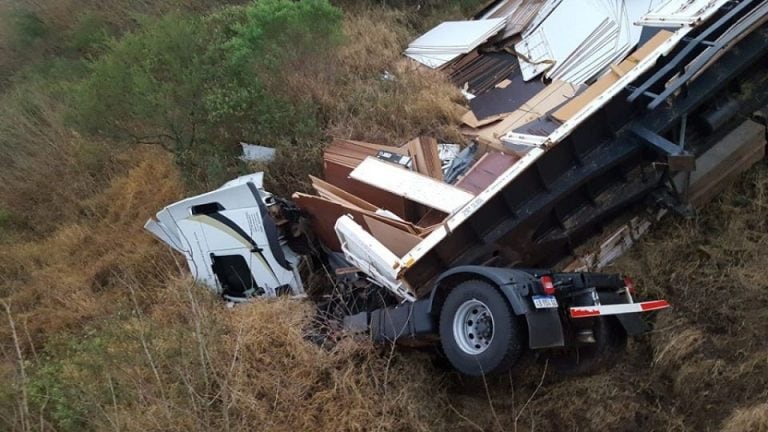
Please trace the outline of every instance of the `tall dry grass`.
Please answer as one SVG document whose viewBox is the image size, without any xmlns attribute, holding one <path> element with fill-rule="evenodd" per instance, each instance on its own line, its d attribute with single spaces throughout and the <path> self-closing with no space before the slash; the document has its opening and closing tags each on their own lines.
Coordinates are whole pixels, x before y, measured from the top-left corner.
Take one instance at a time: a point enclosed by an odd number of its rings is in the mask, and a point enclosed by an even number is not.
<svg viewBox="0 0 768 432">
<path fill-rule="evenodd" d="M 32 82 L 15 88 L 0 96 L 0 163 L 4 167 L 0 172 L 0 206 L 20 220 L 29 231 L 36 233 L 48 232 L 54 227 L 72 217 L 77 215 L 81 200 L 89 196 L 103 186 L 111 166 L 115 143 L 87 141 L 67 127 L 64 122 L 62 101 L 43 83 Z"/>
<path fill-rule="evenodd" d="M 329 132 L 334 135 L 385 143 L 401 143 L 417 135 L 432 135 L 443 140 L 461 142 L 462 138 L 458 131 L 459 119 L 463 112 L 459 104 L 464 103 L 463 98 L 455 87 L 442 74 L 420 67 L 402 58 L 402 52 L 416 33 L 407 26 L 409 17 L 407 13 L 383 8 L 369 8 L 346 16 L 343 28 L 349 42 L 339 52 L 339 61 L 342 74 L 337 85 L 338 90 L 327 107 Z"/>
</svg>

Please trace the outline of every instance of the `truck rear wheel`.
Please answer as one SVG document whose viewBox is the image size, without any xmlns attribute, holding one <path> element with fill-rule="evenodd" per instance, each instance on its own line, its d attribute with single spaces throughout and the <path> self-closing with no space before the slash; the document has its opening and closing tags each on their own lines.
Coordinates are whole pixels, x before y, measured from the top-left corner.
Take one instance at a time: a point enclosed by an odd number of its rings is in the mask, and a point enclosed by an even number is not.
<svg viewBox="0 0 768 432">
<path fill-rule="evenodd" d="M 507 301 L 497 289 L 487 282 L 476 280 L 470 280 L 461 283 L 452 289 L 442 306 L 440 318 L 440 335 L 443 351 L 453 367 L 460 372 L 467 375 L 476 376 L 505 372 L 517 361 L 523 349 L 520 324 Z"/>
</svg>

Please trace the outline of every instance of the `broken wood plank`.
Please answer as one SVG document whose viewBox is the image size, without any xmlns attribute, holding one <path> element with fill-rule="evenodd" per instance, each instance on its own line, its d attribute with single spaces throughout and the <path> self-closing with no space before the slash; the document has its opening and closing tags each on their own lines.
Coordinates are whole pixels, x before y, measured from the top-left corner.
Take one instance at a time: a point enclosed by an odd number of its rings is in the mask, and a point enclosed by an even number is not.
<svg viewBox="0 0 768 432">
<path fill-rule="evenodd" d="M 317 191 L 319 195 L 323 196 L 324 193 L 337 197 L 355 206 L 360 209 L 375 212 L 380 209 L 378 207 L 368 202 L 361 198 L 316 177 L 309 175 L 313 187 Z"/>
<path fill-rule="evenodd" d="M 443 179 L 442 169 L 437 147 L 438 143 L 434 138 L 424 137 L 420 137 L 409 141 L 406 145 L 409 153 L 413 160 L 414 169 L 420 173 L 439 180 Z"/>
</svg>

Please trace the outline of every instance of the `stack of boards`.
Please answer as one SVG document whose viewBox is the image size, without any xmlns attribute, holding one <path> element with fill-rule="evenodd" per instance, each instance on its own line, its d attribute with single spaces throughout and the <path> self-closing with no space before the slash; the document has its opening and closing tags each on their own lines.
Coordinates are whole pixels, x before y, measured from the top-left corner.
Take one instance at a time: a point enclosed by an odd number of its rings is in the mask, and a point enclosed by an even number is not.
<svg viewBox="0 0 768 432">
<path fill-rule="evenodd" d="M 612 64 L 624 58 L 640 39 L 642 27 L 633 24 L 649 11 L 651 0 L 559 0 L 549 4 L 556 4 L 554 8 L 542 8 L 534 23 L 524 32 L 522 40 L 514 46 L 518 56 L 523 77 L 526 81 L 531 80 L 543 73 L 546 78 L 581 84 L 587 82 Z"/>
<path fill-rule="evenodd" d="M 461 56 L 468 53 L 502 30 L 505 26 L 505 18 L 496 18 L 492 19 L 468 21 L 450 21 L 442 23 L 412 42 L 406 50 L 405 55 L 433 69 L 441 68 Z"/>
</svg>

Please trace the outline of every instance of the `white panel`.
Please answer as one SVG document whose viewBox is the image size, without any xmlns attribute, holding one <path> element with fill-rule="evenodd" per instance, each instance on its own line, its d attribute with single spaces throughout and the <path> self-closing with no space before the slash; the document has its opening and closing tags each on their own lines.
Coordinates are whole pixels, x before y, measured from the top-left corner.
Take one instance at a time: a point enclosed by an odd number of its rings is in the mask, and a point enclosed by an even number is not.
<svg viewBox="0 0 768 432">
<path fill-rule="evenodd" d="M 442 23 L 409 44 L 409 47 L 419 48 L 420 47 L 464 47 L 474 44 L 477 40 L 485 37 L 490 31 L 503 25 L 505 21 L 502 17 L 494 19 L 469 21 L 448 21 Z"/>
<path fill-rule="evenodd" d="M 399 258 L 359 225 L 353 221 L 351 217 L 345 215 L 339 218 L 334 227 L 341 244 L 345 257 L 348 261 L 377 282 L 391 291 L 399 297 L 411 301 L 415 301 L 415 295 L 397 279 L 397 270 L 399 266 Z"/>
<path fill-rule="evenodd" d="M 438 68 L 456 58 L 462 54 L 453 54 L 431 55 L 411 54 L 406 52 L 405 55 L 410 58 L 430 68 L 434 69 Z"/>
<path fill-rule="evenodd" d="M 669 0 L 661 2 L 654 2 L 655 9 L 638 20 L 639 24 L 647 26 L 688 26 L 695 25 L 709 17 L 729 0 Z"/>
<path fill-rule="evenodd" d="M 438 68 L 449 62 L 460 55 L 469 52 L 503 29 L 505 25 L 505 18 L 496 18 L 485 20 L 444 22 L 413 41 L 405 51 L 405 55 L 431 68 Z"/>
<path fill-rule="evenodd" d="M 515 51 L 520 54 L 520 66 L 524 80 L 530 80 L 551 67 L 564 61 L 591 35 L 609 18 L 603 8 L 592 2 L 586 3 L 582 0 L 563 0 L 557 8 L 527 37 L 515 45 Z"/>
<path fill-rule="evenodd" d="M 547 0 L 542 6 L 539 10 L 537 14 L 533 19 L 526 30 L 522 34 L 523 38 L 529 36 L 532 32 L 534 30 L 558 7 L 562 0 Z"/>
<path fill-rule="evenodd" d="M 450 214 L 462 207 L 474 197 L 471 193 L 418 173 L 378 159 L 374 157 L 368 157 L 350 173 L 350 177 L 359 181 L 427 206 Z"/>
</svg>

